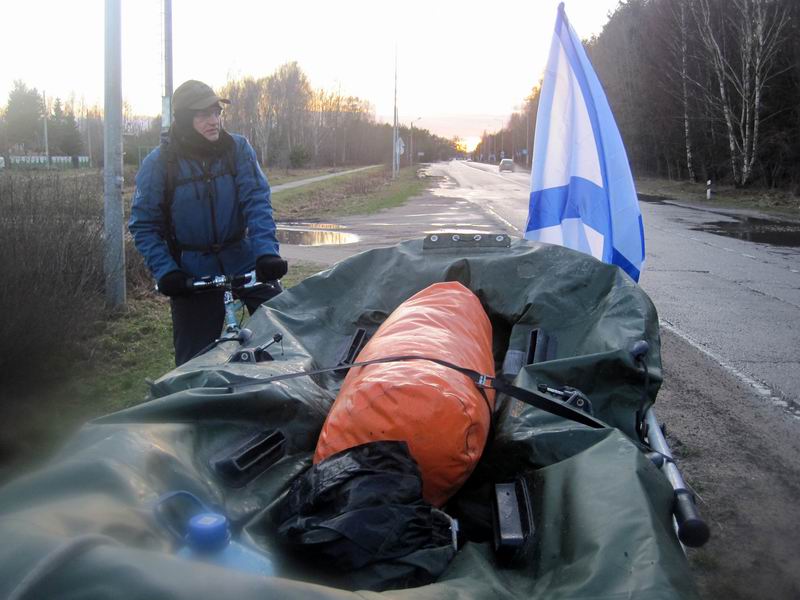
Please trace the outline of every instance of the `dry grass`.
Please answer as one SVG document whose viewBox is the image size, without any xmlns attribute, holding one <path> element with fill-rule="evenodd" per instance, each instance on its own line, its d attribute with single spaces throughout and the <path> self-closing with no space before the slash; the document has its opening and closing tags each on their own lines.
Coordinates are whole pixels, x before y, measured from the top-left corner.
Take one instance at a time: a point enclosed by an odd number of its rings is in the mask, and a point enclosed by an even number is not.
<svg viewBox="0 0 800 600">
<path fill-rule="evenodd" d="M 787 191 L 769 190 L 754 188 L 737 188 L 733 186 L 726 186 L 714 185 L 712 189 L 712 197 L 710 201 L 706 201 L 706 184 L 644 177 L 638 177 L 635 182 L 638 193 L 661 197 L 678 201 L 707 204 L 726 208 L 749 209 L 786 214 L 793 216 L 800 216 L 800 198 Z"/>
<path fill-rule="evenodd" d="M 416 177 L 416 169 L 402 169 L 397 180 L 392 180 L 389 167 L 382 167 L 343 176 L 273 194 L 272 201 L 275 218 L 279 221 L 310 220 L 353 214 L 367 214 L 405 202 L 408 198 L 419 193 L 426 187 L 428 183 Z"/>
</svg>

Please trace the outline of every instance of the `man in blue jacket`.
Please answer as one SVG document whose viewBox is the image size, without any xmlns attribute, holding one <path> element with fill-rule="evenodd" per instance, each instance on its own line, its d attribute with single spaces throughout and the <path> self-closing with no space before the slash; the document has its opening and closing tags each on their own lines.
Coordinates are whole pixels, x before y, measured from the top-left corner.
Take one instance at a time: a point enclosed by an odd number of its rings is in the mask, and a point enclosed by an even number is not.
<svg viewBox="0 0 800 600">
<path fill-rule="evenodd" d="M 282 291 L 278 280 L 287 273 L 287 262 L 280 257 L 270 199 L 270 187 L 251 146 L 244 137 L 226 132 L 221 125 L 222 106 L 231 102 L 216 95 L 210 86 L 191 79 L 178 87 L 173 94 L 174 121 L 167 140 L 145 158 L 136 177 L 136 190 L 132 205 L 129 229 L 162 293 L 170 297 L 176 365 L 188 361 L 220 335 L 224 318 L 223 291 L 191 294 L 188 279 L 210 275 L 238 276 L 256 269 L 257 278 L 269 285 L 241 296 L 251 313 L 262 303 Z"/>
</svg>

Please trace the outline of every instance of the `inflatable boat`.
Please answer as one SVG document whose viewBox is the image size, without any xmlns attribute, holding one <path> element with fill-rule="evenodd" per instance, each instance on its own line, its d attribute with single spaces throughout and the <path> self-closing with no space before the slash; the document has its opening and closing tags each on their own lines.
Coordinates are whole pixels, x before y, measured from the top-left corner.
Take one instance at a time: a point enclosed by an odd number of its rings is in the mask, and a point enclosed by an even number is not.
<svg viewBox="0 0 800 600">
<path fill-rule="evenodd" d="M 673 463 L 667 449 L 654 447 L 651 412 L 661 381 L 658 317 L 649 297 L 622 270 L 566 248 L 495 235 L 454 233 L 434 235 L 359 254 L 309 278 L 266 303 L 248 320 L 249 340 L 222 343 L 153 382 L 149 401 L 86 423 L 46 466 L 7 484 L 0 492 L 0 596 L 14 598 L 240 598 L 537 599 L 685 599 L 697 596 L 676 524 L 676 511 L 687 496 L 665 469 Z M 492 392 L 490 431 L 463 484 L 444 501 L 424 510 L 426 518 L 439 519 L 445 535 L 437 542 L 423 541 L 410 553 L 372 561 L 368 552 L 352 573 L 340 565 L 336 551 L 323 554 L 290 549 L 280 531 L 288 496 L 325 484 L 348 468 L 338 463 L 312 481 L 307 478 L 319 465 L 313 460 L 321 432 L 344 381 L 363 368 L 358 355 L 400 304 L 439 282 L 456 282 L 476 296 L 491 326 L 492 373 L 476 373 L 453 360 L 445 368 Z M 179 553 L 185 533 L 181 522 L 200 508 L 225 515 L 232 540 L 270 561 L 271 576 L 188 558 Z M 366 549 L 377 530 L 370 526 L 348 538 L 349 548 Z M 330 519 L 316 529 L 330 533 L 324 543 L 344 534 Z"/>
</svg>

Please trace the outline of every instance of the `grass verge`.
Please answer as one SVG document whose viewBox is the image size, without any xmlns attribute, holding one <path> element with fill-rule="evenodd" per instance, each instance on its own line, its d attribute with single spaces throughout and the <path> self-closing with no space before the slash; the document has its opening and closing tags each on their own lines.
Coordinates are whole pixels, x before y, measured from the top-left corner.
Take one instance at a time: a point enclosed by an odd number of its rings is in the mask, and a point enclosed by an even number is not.
<svg viewBox="0 0 800 600">
<path fill-rule="evenodd" d="M 155 379 L 173 367 L 173 357 L 169 303 L 165 298 L 146 293 L 131 296 L 125 310 L 92 327 L 92 331 L 80 339 L 78 349 L 67 356 L 58 355 L 58 347 L 54 345 L 52 361 L 32 369 L 36 377 L 28 377 L 16 385 L 5 385 L 0 392 L 0 483 L 41 461 L 63 443 L 65 439 L 87 420 L 137 404 L 144 400 L 147 392 L 146 378 Z M 387 169 L 376 168 L 277 193 L 273 197 L 273 206 L 277 220 L 294 219 L 313 220 L 333 216 L 369 213 L 401 204 L 427 187 L 427 182 L 417 177 L 416 169 L 403 169 L 395 181 Z M 293 262 L 289 273 L 282 282 L 288 288 L 325 267 L 314 263 Z M 317 174 L 306 171 L 293 173 L 299 178 L 313 177 Z"/>
<path fill-rule="evenodd" d="M 357 214 L 369 214 L 383 209 L 401 205 L 409 198 L 422 192 L 428 185 L 426 181 L 418 177 L 416 169 L 406 168 L 401 170 L 396 180 L 391 180 L 391 172 L 385 168 L 376 168 L 315 183 L 275 193 L 272 198 L 273 209 L 276 220 L 282 221 L 304 219 L 316 220 L 330 217 Z"/>
<path fill-rule="evenodd" d="M 147 294 L 131 298 L 126 309 L 99 326 L 98 331 L 83 342 L 75 360 L 53 372 L 45 371 L 39 379 L 4 387 L 0 403 L 0 483 L 43 461 L 81 425 L 88 420 L 143 402 L 147 393 L 146 378 L 155 379 L 173 368 L 172 330 L 168 299 L 159 296 Z M 289 273 L 283 280 L 284 287 L 289 288 L 326 267 L 311 262 L 293 262 Z"/>
<path fill-rule="evenodd" d="M 711 200 L 706 200 L 706 183 L 693 183 L 686 181 L 676 181 L 656 178 L 640 177 L 635 180 L 637 193 L 650 195 L 680 201 L 724 208 L 747 209 L 799 217 L 800 213 L 800 198 L 787 191 L 778 191 L 749 188 L 736 188 L 732 186 L 713 186 Z"/>
</svg>

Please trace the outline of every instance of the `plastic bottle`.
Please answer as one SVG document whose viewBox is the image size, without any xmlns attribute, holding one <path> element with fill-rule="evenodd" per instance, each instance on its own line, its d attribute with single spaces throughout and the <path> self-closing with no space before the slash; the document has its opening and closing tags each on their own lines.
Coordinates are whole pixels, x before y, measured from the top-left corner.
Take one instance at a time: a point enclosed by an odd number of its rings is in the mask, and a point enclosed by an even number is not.
<svg viewBox="0 0 800 600">
<path fill-rule="evenodd" d="M 192 517 L 189 522 L 186 537 L 186 545 L 179 550 L 177 554 L 181 557 L 205 562 L 233 569 L 265 576 L 274 576 L 274 570 L 272 562 L 268 557 L 232 540 L 227 518 L 221 514 L 210 512 L 203 512 Z"/>
</svg>

